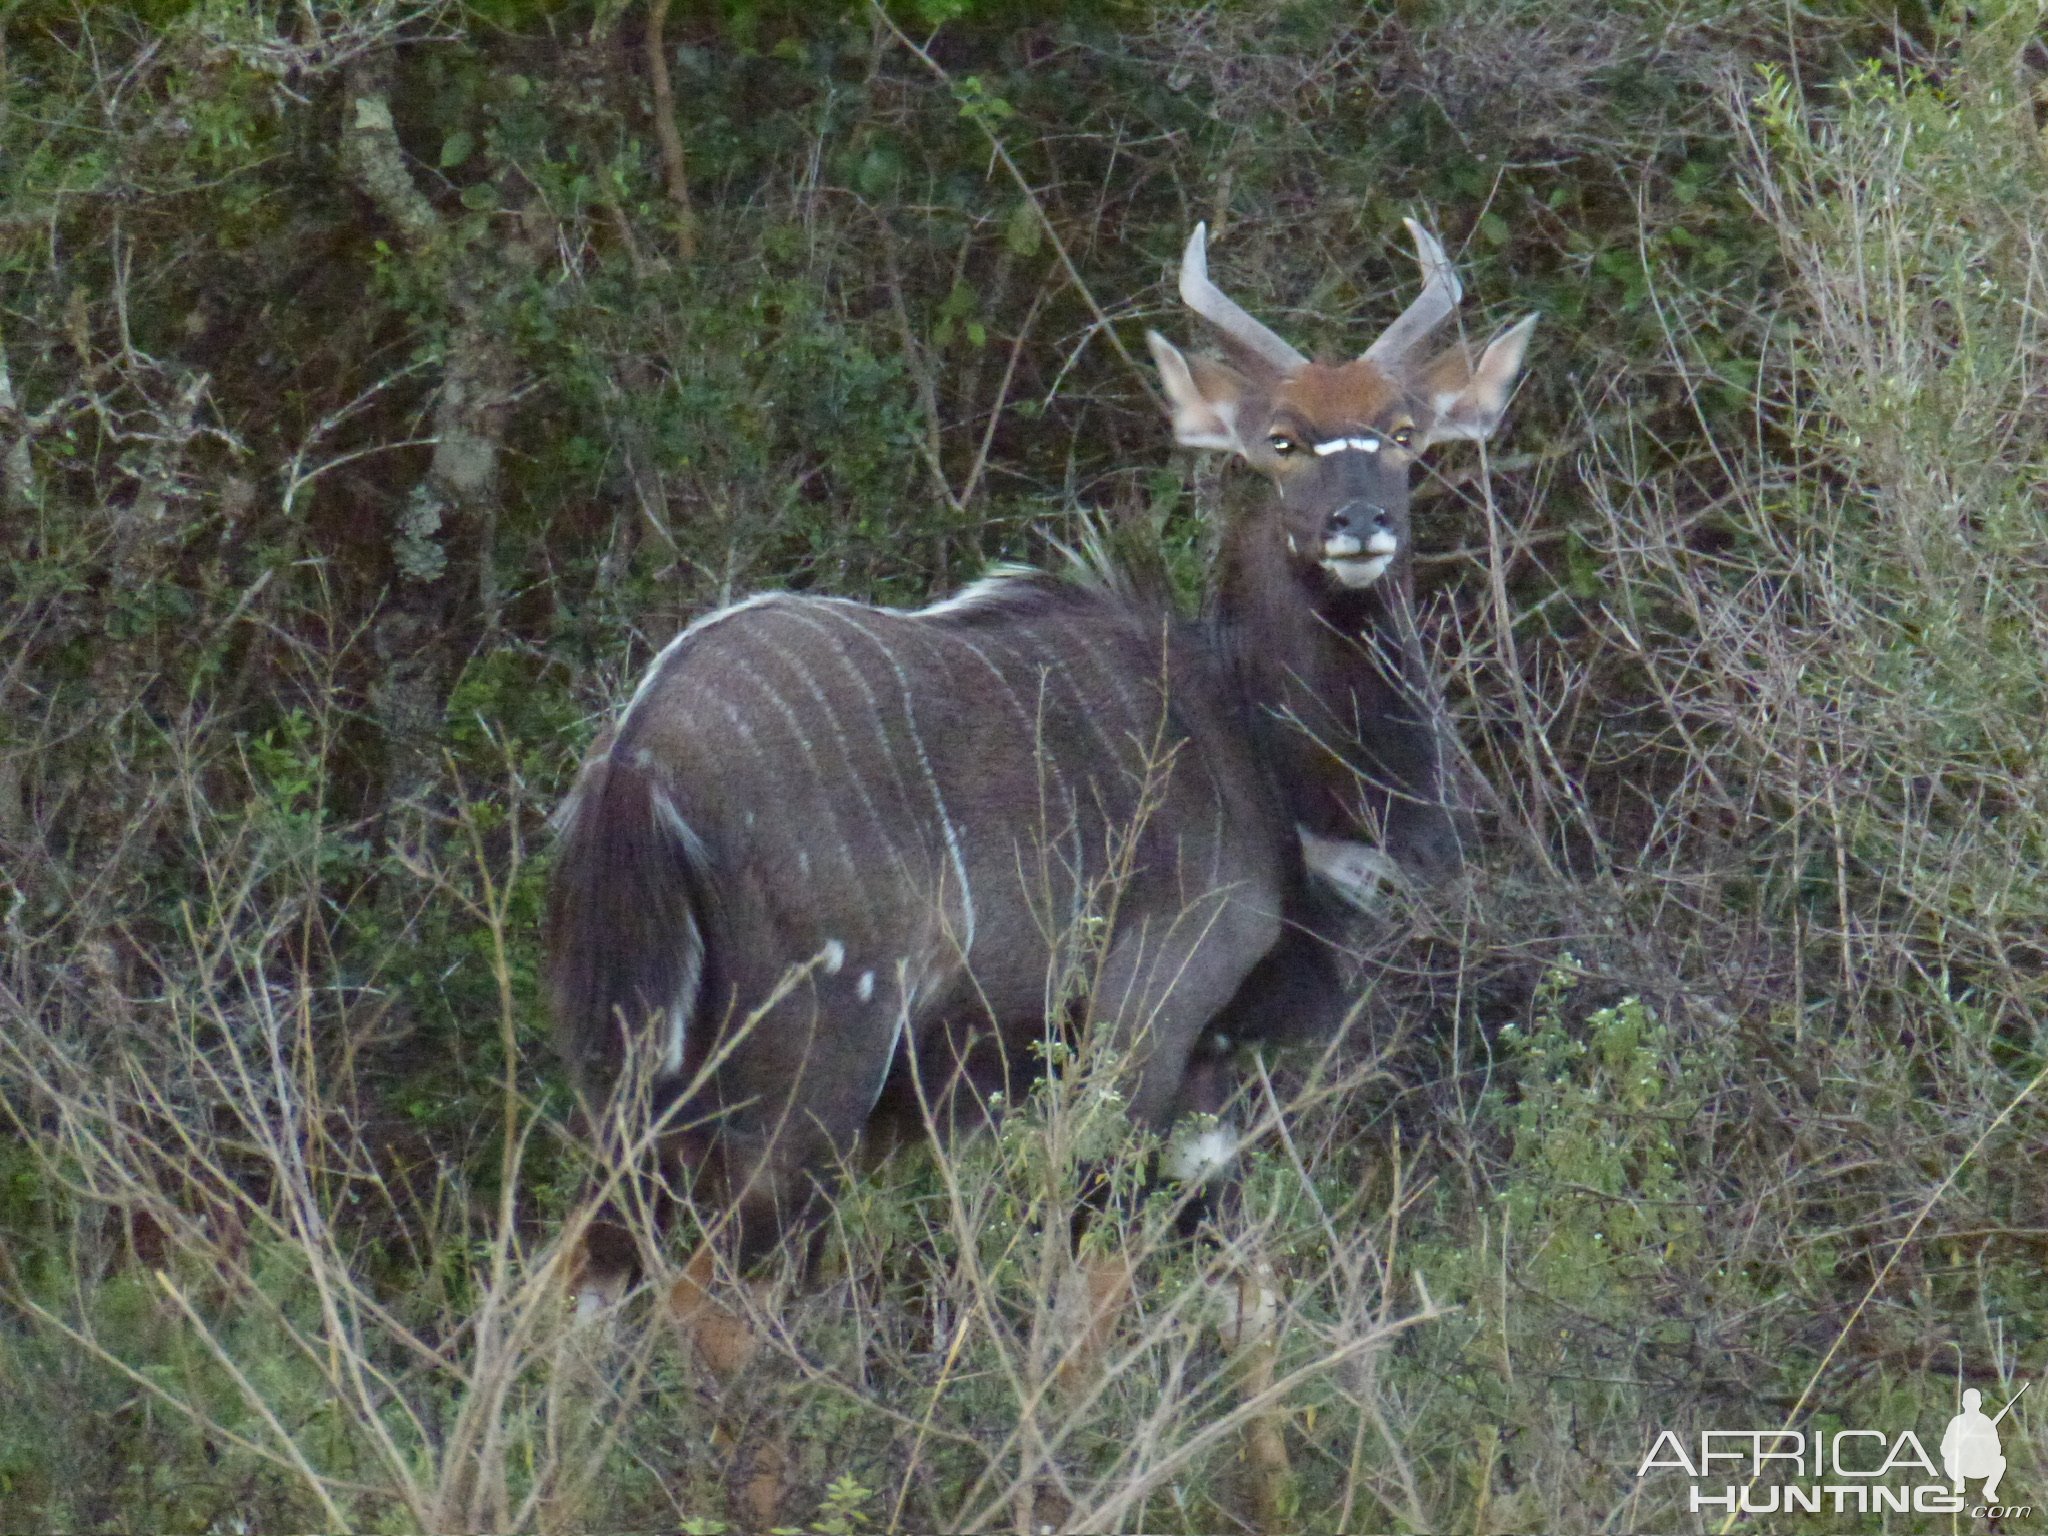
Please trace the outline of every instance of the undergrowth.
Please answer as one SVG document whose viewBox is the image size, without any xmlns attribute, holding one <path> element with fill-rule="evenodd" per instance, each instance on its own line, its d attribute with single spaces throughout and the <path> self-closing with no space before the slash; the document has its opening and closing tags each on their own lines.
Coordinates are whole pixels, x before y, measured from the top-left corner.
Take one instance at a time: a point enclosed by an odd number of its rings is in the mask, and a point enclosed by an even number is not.
<svg viewBox="0 0 2048 1536">
<path fill-rule="evenodd" d="M 0 8 L 0 700 L 0 1498 L 12 1529 L 738 1530 L 771 1445 L 789 1522 L 808 1530 L 1707 1530 L 1681 1476 L 1639 1469 L 1661 1430 L 1915 1428 L 1931 1447 L 1964 1385 L 2001 1404 L 2048 1368 L 2045 1058 L 2048 1054 L 2048 671 L 2048 163 L 2038 2 L 1934 12 L 1819 5 L 1262 7 L 706 6 L 663 17 L 680 164 L 651 128 L 647 8 L 346 4 L 281 19 L 222 4 Z M 587 741 L 654 649 L 710 604 L 775 584 L 909 603 L 1111 519 L 1198 590 L 1214 512 L 1251 488 L 1174 458 L 1131 349 L 1147 323 L 1182 333 L 1165 276 L 1193 220 L 1210 220 L 1218 280 L 1284 334 L 1344 350 L 1372 335 L 1413 281 L 1393 232 L 1416 209 L 1445 233 L 1473 299 L 1467 330 L 1536 308 L 1545 318 L 1500 452 L 1445 459 L 1416 493 L 1421 590 L 1485 835 L 1470 878 L 1402 905 L 1360 940 L 1356 1020 L 1331 1046 L 1244 1062 L 1245 1178 L 1205 1246 L 1172 1240 L 1172 1196 L 1130 1200 L 1085 1240 L 1130 1259 L 1138 1299 L 1078 1390 L 1069 1380 L 1077 1260 L 1065 1215 L 1086 1153 L 1134 1175 L 1148 1152 L 1116 1115 L 1114 1063 L 1065 1059 L 994 1134 L 853 1169 L 807 1274 L 725 1291 L 768 1341 L 753 1370 L 721 1392 L 661 1314 L 691 1224 L 616 1316 L 578 1320 L 561 1276 L 594 1168 L 549 1048 L 535 985 L 547 819 Z M 2004 1421 L 2010 1497 L 2048 1500 L 2040 1390 Z M 1225 1348 L 1246 1275 L 1278 1311 L 1265 1367 Z M 1250 1432 L 1273 1409 L 1293 1468 L 1262 1491 Z"/>
</svg>

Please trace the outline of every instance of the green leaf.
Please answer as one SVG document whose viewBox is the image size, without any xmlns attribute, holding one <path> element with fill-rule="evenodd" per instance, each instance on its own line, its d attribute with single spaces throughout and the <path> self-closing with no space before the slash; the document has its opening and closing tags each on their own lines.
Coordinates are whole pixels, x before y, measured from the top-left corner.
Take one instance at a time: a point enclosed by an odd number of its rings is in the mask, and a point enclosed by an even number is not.
<svg viewBox="0 0 2048 1536">
<path fill-rule="evenodd" d="M 469 158 L 475 147 L 474 137 L 469 131 L 458 129 L 448 135 L 444 141 L 439 158 L 439 167 L 444 170 L 457 168 Z"/>
<path fill-rule="evenodd" d="M 877 144 L 870 148 L 859 164 L 855 174 L 856 186 L 863 195 L 872 198 L 880 198 L 892 192 L 902 177 L 904 165 L 901 155 L 887 145 Z"/>
<path fill-rule="evenodd" d="M 1005 223 L 1003 240 L 1009 252 L 1021 258 L 1029 258 L 1037 253 L 1042 243 L 1042 226 L 1037 211 L 1028 200 L 1020 200 L 1013 207 Z"/>
<path fill-rule="evenodd" d="M 979 122 L 984 128 L 992 130 L 995 124 L 1013 115 L 1015 110 L 1006 99 L 990 91 L 979 75 L 967 75 L 956 84 L 955 93 L 960 105 L 961 116 Z"/>
<path fill-rule="evenodd" d="M 920 20 L 928 28 L 934 28 L 956 19 L 964 14 L 971 8 L 972 0 L 918 0 L 915 9 Z"/>
<path fill-rule="evenodd" d="M 500 207 L 500 196 L 495 186 L 489 183 L 481 183 L 465 188 L 460 197 L 461 204 L 466 208 L 476 211 L 494 211 Z"/>
</svg>

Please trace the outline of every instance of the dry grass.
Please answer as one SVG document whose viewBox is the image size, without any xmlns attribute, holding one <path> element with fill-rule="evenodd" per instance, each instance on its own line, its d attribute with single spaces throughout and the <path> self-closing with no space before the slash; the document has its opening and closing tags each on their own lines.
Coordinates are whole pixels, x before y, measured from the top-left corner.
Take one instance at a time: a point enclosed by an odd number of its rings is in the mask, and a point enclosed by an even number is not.
<svg viewBox="0 0 2048 1536">
<path fill-rule="evenodd" d="M 720 1287 L 769 1345 L 745 1379 L 721 1391 L 674 1335 L 658 1303 L 675 1271 L 647 1226 L 656 1272 L 618 1314 L 578 1321 L 562 1273 L 576 1230 L 532 1223 L 533 1146 L 562 1132 L 542 1121 L 515 1076 L 501 1085 L 496 1176 L 403 1166 L 406 1150 L 367 1114 L 343 1046 L 351 1014 L 295 955 L 305 936 L 298 903 L 276 903 L 274 849 L 218 843 L 209 862 L 216 902 L 158 995 L 125 999 L 134 1027 L 91 1061 L 53 1029 L 10 1030 L 0 1050 L 38 1187 L 66 1213 L 59 1247 L 32 1272 L 9 1266 L 6 1296 L 44 1348 L 70 1352 L 155 1425 L 151 1440 L 215 1459 L 220 1511 L 260 1526 L 501 1531 L 709 1521 L 749 1473 L 751 1450 L 788 1436 L 797 1488 L 825 1488 L 825 1525 L 979 1529 L 1052 1520 L 1083 1530 L 1217 1521 L 1246 1423 L 1311 1399 L 1378 1425 L 1373 1442 L 1394 1452 L 1373 1365 L 1398 1336 L 1438 1315 L 1400 1261 L 1401 1172 L 1381 1172 L 1376 1196 L 1328 1189 L 1340 1105 L 1355 1095 L 1362 1065 L 1327 1062 L 1282 1099 L 1269 1079 L 1251 1103 L 1260 1172 L 1212 1252 L 1173 1242 L 1171 1200 L 1156 1199 L 1110 1236 L 1143 1277 L 1137 1306 L 1097 1369 L 1070 1376 L 1083 1331 L 1067 1219 L 1090 1166 L 1134 1191 L 1146 1149 L 1130 1144 L 1111 1065 L 1070 1056 L 994 1137 L 884 1165 L 834 1211 L 817 1274 L 783 1274 L 771 1311 L 754 1288 Z M 481 801 L 454 818 L 455 868 L 410 860 L 421 900 L 461 907 L 495 962 L 508 1061 L 518 1048 L 506 895 L 520 879 L 519 845 L 486 846 L 496 807 Z M 1278 1369 L 1251 1395 L 1218 1339 L 1236 1276 L 1271 1271 L 1287 1255 Z M 1353 1451 L 1346 1503 L 1409 1518 L 1416 1491 Z M 63 1524 L 84 1514 L 53 1485 L 31 1494 Z M 61 1015 L 61 1006 L 8 997 L 15 1019 Z M 618 1170 L 586 1186 L 619 1194 Z"/>
</svg>

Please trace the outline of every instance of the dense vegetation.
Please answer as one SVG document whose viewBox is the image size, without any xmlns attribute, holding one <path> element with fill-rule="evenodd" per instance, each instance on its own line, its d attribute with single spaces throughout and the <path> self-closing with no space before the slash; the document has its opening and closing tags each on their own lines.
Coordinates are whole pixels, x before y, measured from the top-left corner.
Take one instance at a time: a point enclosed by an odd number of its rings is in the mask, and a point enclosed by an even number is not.
<svg viewBox="0 0 2048 1536">
<path fill-rule="evenodd" d="M 1704 1528 L 1678 1479 L 1635 1476 L 1656 1429 L 1915 1425 L 1931 1445 L 1964 1382 L 1998 1402 L 2048 1368 L 2048 940 L 2048 61 L 2040 0 L 1945 8 L 1835 0 L 1419 0 L 1258 4 L 532 0 L 0 0 L 0 1110 L 0 1503 L 13 1530 L 718 1530 L 778 1426 L 782 1509 L 809 1529 L 1238 1529 L 1572 1530 Z M 1146 324 L 1187 338 L 1167 275 L 1192 222 L 1207 218 L 1224 286 L 1304 347 L 1356 349 L 1413 291 L 1407 213 L 1440 229 L 1466 277 L 1468 332 L 1541 311 L 1529 372 L 1493 457 L 1446 451 L 1418 490 L 1419 588 L 1486 831 L 1476 871 L 1363 932 L 1358 1022 L 1332 1052 L 1253 1063 L 1248 1183 L 1214 1248 L 1159 1243 L 1161 1210 L 1128 1216 L 1146 1299 L 1092 1387 L 1056 1390 L 1067 1208 L 1081 1155 L 1135 1158 L 1109 1081 L 1073 1060 L 994 1137 L 862 1175 L 755 1372 L 722 1397 L 642 1302 L 624 1326 L 573 1327 L 555 1260 L 585 1169 L 535 993 L 546 817 L 599 722 L 678 626 L 728 596 L 775 584 L 911 602 L 1109 522 L 1197 593 L 1218 507 L 1259 489 L 1171 451 L 1138 343 Z M 1246 1494 L 1238 1369 L 1216 1346 L 1204 1279 L 1267 1264 L 1285 1308 L 1277 1389 L 1295 1469 L 1273 1508 Z M 2011 1498 L 2048 1503 L 2047 1392 L 2005 1421 Z"/>
</svg>

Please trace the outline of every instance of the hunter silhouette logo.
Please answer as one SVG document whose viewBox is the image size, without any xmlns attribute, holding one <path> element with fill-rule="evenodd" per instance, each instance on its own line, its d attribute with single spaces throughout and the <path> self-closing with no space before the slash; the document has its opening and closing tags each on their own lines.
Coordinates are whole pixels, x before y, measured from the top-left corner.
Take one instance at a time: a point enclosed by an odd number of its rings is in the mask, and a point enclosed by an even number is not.
<svg viewBox="0 0 2048 1536">
<path fill-rule="evenodd" d="M 1636 1471 L 1638 1479 L 1675 1471 L 1689 1480 L 1688 1509 L 1694 1513 L 1718 1510 L 1729 1516 L 1772 1514 L 1967 1514 L 1972 1518 L 2025 1519 L 2036 1513 L 2031 1506 L 1998 1503 L 2008 1466 L 1999 1426 L 2030 1387 L 2028 1381 L 1993 1416 L 1983 1411 L 1983 1393 L 1973 1388 L 1963 1392 L 1959 1411 L 1948 1420 L 1938 1445 L 1939 1466 L 1913 1428 L 1893 1432 L 1872 1428 L 1699 1430 L 1691 1442 L 1669 1428 L 1659 1433 Z M 1980 1499 L 1972 1504 L 1965 1496 L 1965 1482 L 1982 1480 Z"/>
<path fill-rule="evenodd" d="M 1965 1479 L 1985 1478 L 1982 1494 L 1985 1504 L 1995 1504 L 2006 1466 L 1997 1426 L 2030 1385 L 2030 1381 L 1992 1418 L 1981 1412 L 1982 1393 L 1974 1388 L 1964 1391 L 1961 1411 L 1950 1420 L 1940 1444 L 1943 1465 L 1958 1496 L 1963 1492 Z"/>
</svg>

